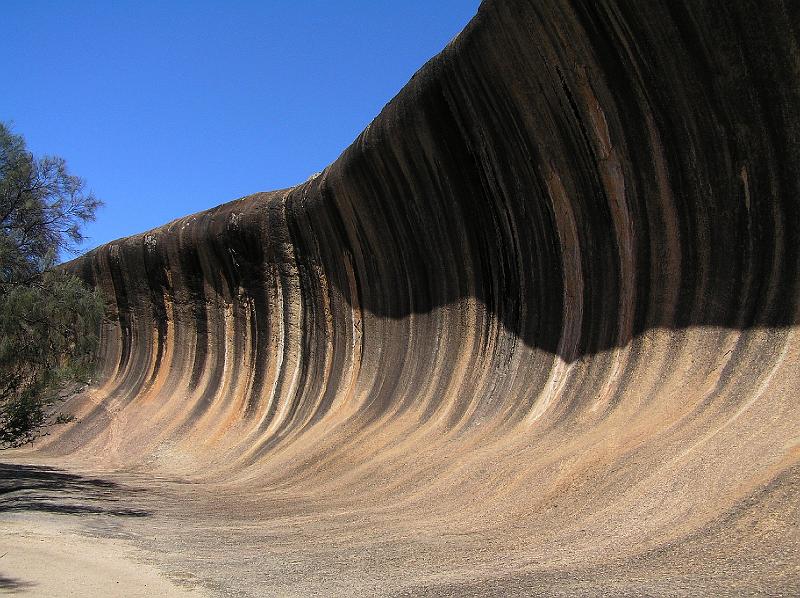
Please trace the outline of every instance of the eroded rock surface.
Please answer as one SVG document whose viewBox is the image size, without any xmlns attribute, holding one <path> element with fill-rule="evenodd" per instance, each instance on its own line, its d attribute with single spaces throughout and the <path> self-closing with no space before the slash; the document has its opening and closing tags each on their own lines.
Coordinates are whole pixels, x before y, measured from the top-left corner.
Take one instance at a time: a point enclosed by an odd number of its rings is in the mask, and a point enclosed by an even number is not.
<svg viewBox="0 0 800 598">
<path fill-rule="evenodd" d="M 101 247 L 70 265 L 109 297 L 99 381 L 71 404 L 81 420 L 37 446 L 38 454 L 64 455 L 88 466 L 114 467 L 194 481 L 204 490 L 187 503 L 199 520 L 228 522 L 196 542 L 211 561 L 230 550 L 259 555 L 250 577 L 228 562 L 230 583 L 289 592 L 531 593 L 798 591 L 799 342 L 797 337 L 800 231 L 800 70 L 798 2 L 485 0 L 473 21 L 438 57 L 430 60 L 334 164 L 296 188 L 250 196 Z M 251 530 L 271 529 L 269 541 Z"/>
</svg>

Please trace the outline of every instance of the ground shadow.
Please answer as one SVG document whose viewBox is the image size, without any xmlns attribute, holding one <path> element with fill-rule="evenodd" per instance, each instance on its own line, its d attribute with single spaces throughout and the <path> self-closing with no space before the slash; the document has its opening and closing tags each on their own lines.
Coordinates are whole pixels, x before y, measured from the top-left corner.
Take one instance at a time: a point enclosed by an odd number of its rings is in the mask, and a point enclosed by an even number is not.
<svg viewBox="0 0 800 598">
<path fill-rule="evenodd" d="M 25 591 L 35 586 L 36 584 L 15 578 L 8 577 L 0 573 L 0 591 L 7 593 L 16 593 Z"/>
<path fill-rule="evenodd" d="M 0 513 L 33 511 L 72 515 L 97 514 L 127 517 L 142 517 L 150 515 L 148 511 L 127 507 L 121 507 L 120 503 L 131 497 L 137 490 L 109 480 L 87 477 L 50 467 L 0 463 Z"/>
</svg>

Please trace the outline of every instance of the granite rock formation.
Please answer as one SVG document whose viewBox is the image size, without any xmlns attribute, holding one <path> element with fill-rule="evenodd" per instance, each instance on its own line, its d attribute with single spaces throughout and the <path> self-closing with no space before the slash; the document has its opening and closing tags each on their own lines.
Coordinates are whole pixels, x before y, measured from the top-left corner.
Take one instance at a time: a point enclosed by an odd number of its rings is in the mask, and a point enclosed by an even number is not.
<svg viewBox="0 0 800 598">
<path fill-rule="evenodd" d="M 800 342 L 797 331 L 800 271 L 800 3 L 699 0 L 485 0 L 467 28 L 419 72 L 333 164 L 298 187 L 246 197 L 96 249 L 67 266 L 104 291 L 109 302 L 97 383 L 70 403 L 80 420 L 39 445 L 40 454 L 63 455 L 99 465 L 166 473 L 269 503 L 293 497 L 280 516 L 325 522 L 324 542 L 396 546 L 409 541 L 432 559 L 425 566 L 387 560 L 378 566 L 410 571 L 405 589 L 512 593 L 520 579 L 554 580 L 557 571 L 616 571 L 625 563 L 650 580 L 696 575 L 740 589 L 798 589 L 798 474 L 800 466 Z M 268 507 L 249 506 L 247 516 L 258 521 Z"/>
</svg>

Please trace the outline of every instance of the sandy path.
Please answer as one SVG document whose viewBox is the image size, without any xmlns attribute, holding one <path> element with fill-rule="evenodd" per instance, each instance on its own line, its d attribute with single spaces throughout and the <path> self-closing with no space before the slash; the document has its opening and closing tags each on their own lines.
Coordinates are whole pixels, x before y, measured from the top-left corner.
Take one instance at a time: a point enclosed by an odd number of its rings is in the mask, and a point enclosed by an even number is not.
<svg viewBox="0 0 800 598">
<path fill-rule="evenodd" d="M 155 567 L 140 562 L 141 554 L 123 541 L 88 536 L 81 532 L 81 524 L 77 516 L 46 515 L 40 513 L 4 515 L 0 521 L 0 593 L 17 595 L 50 597 L 57 596 L 196 597 L 207 596 L 203 591 L 179 586 L 164 577 Z"/>
</svg>

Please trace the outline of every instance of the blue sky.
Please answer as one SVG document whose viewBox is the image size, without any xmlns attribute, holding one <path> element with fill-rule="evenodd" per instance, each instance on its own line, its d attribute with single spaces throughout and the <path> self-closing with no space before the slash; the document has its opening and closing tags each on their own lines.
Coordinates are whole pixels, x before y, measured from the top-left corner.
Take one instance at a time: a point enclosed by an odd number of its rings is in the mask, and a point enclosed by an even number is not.
<svg viewBox="0 0 800 598">
<path fill-rule="evenodd" d="M 136 2 L 12 0 L 3 5 L 4 32 L 0 39 L 4 84 L 0 99 L 0 120 L 11 122 L 15 132 L 24 136 L 34 154 L 60 154 L 106 205 L 85 232 L 91 237 L 84 249 L 163 224 L 170 220 L 254 192 L 292 186 L 332 162 L 406 82 L 417 69 L 446 45 L 476 13 L 480 0 L 384 0 L 140 1 Z"/>
</svg>

